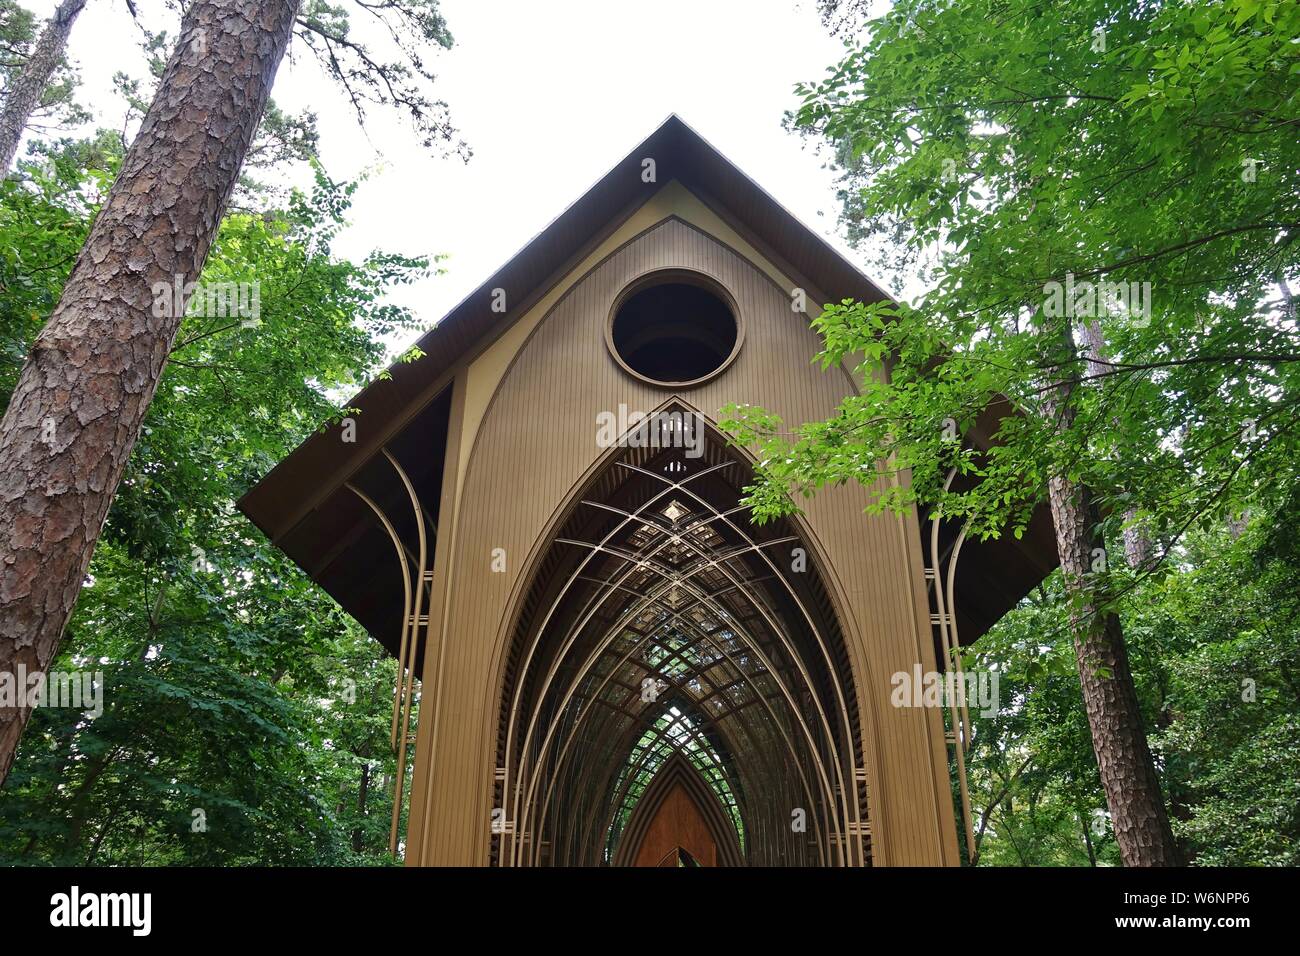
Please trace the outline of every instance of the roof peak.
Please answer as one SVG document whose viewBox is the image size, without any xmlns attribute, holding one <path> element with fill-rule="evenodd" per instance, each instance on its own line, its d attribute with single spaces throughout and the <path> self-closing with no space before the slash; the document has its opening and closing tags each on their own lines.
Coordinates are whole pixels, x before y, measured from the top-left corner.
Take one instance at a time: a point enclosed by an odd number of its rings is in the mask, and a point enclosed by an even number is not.
<svg viewBox="0 0 1300 956">
<path fill-rule="evenodd" d="M 502 325 L 503 315 L 493 307 L 495 289 L 507 289 L 510 310 L 504 318 L 519 317 L 545 292 L 582 261 L 583 255 L 674 179 L 727 221 L 780 271 L 807 289 L 816 302 L 836 301 L 848 297 L 874 302 L 888 296 L 816 232 L 793 215 L 675 112 L 671 112 L 657 127 L 414 343 L 425 356 L 414 362 L 394 364 L 382 378 L 367 386 L 347 403 L 366 417 L 365 440 L 341 446 L 334 427 L 312 434 L 239 502 L 239 507 L 275 541 L 323 501 L 443 391 L 452 368 Z M 654 180 L 643 180 L 643 159 L 655 159 Z"/>
</svg>

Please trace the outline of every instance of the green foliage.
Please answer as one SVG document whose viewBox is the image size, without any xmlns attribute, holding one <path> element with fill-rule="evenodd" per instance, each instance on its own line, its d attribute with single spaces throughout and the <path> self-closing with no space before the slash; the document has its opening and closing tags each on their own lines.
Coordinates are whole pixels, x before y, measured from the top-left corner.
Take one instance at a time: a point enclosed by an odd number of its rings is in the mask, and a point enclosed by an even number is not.
<svg viewBox="0 0 1300 956">
<path fill-rule="evenodd" d="M 1192 535 L 1175 569 L 1163 577 L 1146 579 L 1124 600 L 1121 611 L 1147 729 L 1171 807 L 1175 832 L 1189 861 L 1197 865 L 1297 865 L 1300 861 L 1300 692 L 1300 604 L 1294 583 L 1300 570 L 1300 526 L 1294 497 L 1275 512 L 1257 516 L 1238 539 L 1227 529 Z M 1002 709 L 990 719 L 973 714 L 974 730 L 969 772 L 981 865 L 1088 865 L 1088 841 L 1100 865 L 1118 864 L 1081 699 L 1058 576 L 1054 576 L 971 649 L 965 666 L 999 670 Z"/>
<path fill-rule="evenodd" d="M 13 82 L 21 73 L 42 29 L 42 23 L 37 17 L 14 0 L 0 0 L 0 100 L 8 92 Z M 65 60 L 59 64 L 47 85 L 31 121 L 33 127 L 49 133 L 55 128 L 66 128 L 89 120 L 89 114 L 75 99 L 78 76 Z"/>
<path fill-rule="evenodd" d="M 1296 517 L 1300 496 L 1294 489 L 1276 513 L 1260 516 L 1239 540 L 1231 543 L 1211 536 L 1194 541 L 1190 549 L 1195 570 L 1169 578 L 1146 605 L 1134 604 L 1134 614 L 1147 628 L 1164 664 L 1161 730 L 1154 743 L 1174 781 L 1175 832 L 1189 843 L 1199 865 L 1300 865 L 1300 676 L 1300 601 L 1295 582 L 1300 576 L 1300 523 Z"/>
<path fill-rule="evenodd" d="M 825 339 L 822 363 L 861 362 L 872 376 L 828 421 L 790 428 L 758 409 L 734 408 L 729 425 L 742 441 L 761 443 L 767 465 L 753 499 L 764 516 L 794 507 L 784 494 L 846 480 L 877 481 L 880 461 L 910 474 L 910 483 L 879 482 L 876 508 L 902 507 L 917 501 L 943 514 L 968 516 L 980 536 L 1021 529 L 1054 473 L 1084 482 L 1117 517 L 1130 512 L 1164 542 L 1246 508 L 1296 461 L 1297 327 L 1287 296 L 1299 270 L 1300 176 L 1294 126 L 1300 99 L 1300 9 L 1291 3 L 1087 2 L 1043 7 L 1023 0 L 975 0 L 959 4 L 904 0 L 875 22 L 824 82 L 807 88 L 795 124 L 831 141 L 844 168 L 844 209 L 856 239 L 883 239 L 891 263 L 928 264 L 929 289 L 914 306 L 833 302 L 814 323 Z M 1027 414 L 1004 416 L 987 456 L 950 440 L 949 419 L 963 435 L 1001 395 Z M 1082 283 L 1102 280 L 1151 290 L 1138 309 L 1106 308 L 1083 295 Z M 1100 367 L 1088 367 L 1076 341 L 1079 328 L 1091 322 L 1105 342 Z M 953 466 L 980 482 L 944 493 L 943 480 Z M 1062 430 L 1055 403 L 1064 384 L 1074 423 Z"/>
<path fill-rule="evenodd" d="M 467 160 L 470 152 L 451 125 L 447 102 L 429 97 L 424 87 L 433 83 L 435 78 L 422 59 L 427 48 L 449 49 L 454 42 L 436 0 L 401 0 L 380 4 L 356 3 L 367 15 L 362 25 L 375 28 L 375 37 L 369 37 L 352 21 L 355 10 L 351 4 L 337 4 L 322 0 L 305 0 L 299 15 L 295 35 L 315 56 L 326 75 L 343 91 L 361 123 L 370 105 L 385 105 L 404 113 L 425 147 L 454 151 Z M 383 58 L 396 53 L 393 59 Z"/>
<path fill-rule="evenodd" d="M 53 157 L 45 174 L 25 186 L 12 179 L 0 182 L 0 404 L 7 405 L 30 344 L 57 303 L 64 282 L 88 234 L 91 218 L 111 180 L 111 173 L 102 168 L 83 171 L 76 161 L 63 155 Z"/>
<path fill-rule="evenodd" d="M 856 367 L 864 384 L 825 421 L 787 423 L 761 407 L 731 407 L 723 424 L 738 442 L 756 447 L 762 464 L 747 499 L 760 521 L 797 509 L 799 497 L 845 481 L 868 487 L 874 512 L 908 509 L 968 522 L 977 536 L 1020 535 L 1053 477 L 1088 487 L 1104 516 L 1098 533 L 1117 555 L 1121 530 L 1138 528 L 1156 544 L 1158 563 L 1134 572 L 1115 559 L 1086 582 L 1102 609 L 1120 612 L 1155 756 L 1179 838 L 1198 863 L 1294 863 L 1296 850 L 1295 563 L 1285 541 L 1266 546 L 1253 537 L 1270 522 L 1293 542 L 1300 370 L 1300 337 L 1291 290 L 1300 278 L 1300 138 L 1300 6 L 1284 0 L 1089 0 L 1046 4 L 1021 0 L 899 0 L 847 39 L 845 56 L 821 82 L 805 86 L 790 125 L 828 144 L 842 173 L 843 220 L 853 241 L 876 252 L 875 265 L 894 278 L 915 269 L 927 289 L 913 304 L 830 302 L 812 322 L 825 343 L 817 362 Z M 1003 671 L 1004 711 L 977 721 L 972 773 L 977 815 L 988 809 L 980 857 L 988 863 L 1114 862 L 1114 841 L 1091 823 L 1104 808 L 1069 638 L 1070 608 L 1058 577 L 979 642 L 977 661 Z M 851 23 L 866 5 L 823 0 L 827 22 Z M 1257 516 L 1250 535 L 1235 541 L 1224 525 L 1248 512 Z M 1241 701 L 1243 677 L 1259 681 L 1258 701 Z"/>
<path fill-rule="evenodd" d="M 0 800 L 0 862 L 71 864 L 340 864 L 385 861 L 394 763 L 388 741 L 395 663 L 233 508 L 235 500 L 336 409 L 329 395 L 358 388 L 378 372 L 386 358 L 383 338 L 417 328 L 411 313 L 383 302 L 385 290 L 425 273 L 428 261 L 379 252 L 357 264 L 332 255 L 331 244 L 345 220 L 353 188 L 318 174 L 312 195 L 294 195 L 284 210 L 227 217 L 204 271 L 202 283 L 257 283 L 261 322 L 189 312 L 110 513 L 55 670 L 102 671 L 104 711 L 94 718 L 64 707 L 35 710 Z M 54 149 L 0 189 L 0 400 L 7 400 L 29 343 L 55 304 L 113 168 L 80 169 L 77 161 L 103 153 L 82 147 Z M 369 781 L 366 807 L 359 802 L 362 775 Z"/>
<path fill-rule="evenodd" d="M 454 41 L 437 0 L 386 0 L 380 3 L 357 0 L 333 3 L 328 0 L 302 0 L 293 34 L 298 45 L 290 46 L 289 57 L 305 47 L 344 98 L 363 127 L 369 109 L 376 106 L 392 109 L 404 116 L 424 146 L 469 157 L 470 151 L 451 124 L 448 103 L 429 94 L 436 77 L 425 61 L 429 54 L 451 48 Z M 278 136 L 273 128 L 264 128 L 263 134 L 293 154 L 300 147 L 315 149 L 315 116 L 309 113 L 299 117 L 280 117 L 291 122 Z M 166 33 L 141 26 L 152 73 L 159 77 L 172 48 Z M 184 10 L 182 0 L 166 0 L 165 5 L 173 14 Z M 265 156 L 271 141 L 253 146 L 252 157 Z M 127 91 L 135 85 L 124 77 L 118 83 Z M 264 127 L 275 125 L 275 117 L 269 117 Z"/>
</svg>

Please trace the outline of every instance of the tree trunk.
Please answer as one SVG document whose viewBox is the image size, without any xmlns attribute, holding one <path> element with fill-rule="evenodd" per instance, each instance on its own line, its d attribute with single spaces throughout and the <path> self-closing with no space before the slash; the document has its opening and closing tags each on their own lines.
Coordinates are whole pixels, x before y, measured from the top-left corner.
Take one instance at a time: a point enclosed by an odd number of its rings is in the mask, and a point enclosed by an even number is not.
<svg viewBox="0 0 1300 956">
<path fill-rule="evenodd" d="M 366 808 L 370 778 L 370 764 L 366 763 L 362 765 L 357 805 L 358 815 L 364 819 Z M 364 847 L 364 830 L 359 826 L 352 831 L 351 837 L 353 852 L 361 853 Z"/>
<path fill-rule="evenodd" d="M 999 791 L 982 811 L 979 824 L 975 834 L 975 843 L 974 852 L 969 855 L 969 864 L 972 868 L 977 865 L 982 847 L 983 840 L 992 813 L 1005 797 L 1009 796 L 1012 787 L 1021 774 L 1030 764 L 1035 757 L 1032 753 L 1005 781 Z"/>
<path fill-rule="evenodd" d="M 1153 549 L 1150 537 L 1138 518 L 1137 509 L 1132 506 L 1125 511 L 1125 521 L 1122 533 L 1126 562 L 1131 569 L 1142 571 L 1153 564 Z M 1090 376 L 1103 375 L 1114 368 L 1108 364 L 1109 357 L 1099 323 L 1095 318 L 1080 322 L 1080 328 L 1086 349 L 1087 371 Z"/>
<path fill-rule="evenodd" d="M 24 132 L 32 114 L 39 105 L 52 75 L 62 61 L 71 27 L 88 0 L 62 0 L 40 35 L 22 71 L 7 93 L 3 107 L 0 111 L 0 179 L 6 174 L 12 165 Z"/>
<path fill-rule="evenodd" d="M 61 301 L 34 344 L 0 426 L 0 672 L 44 672 L 57 650 L 118 484 L 183 317 L 187 296 L 158 296 L 154 288 L 184 286 L 198 278 L 291 34 L 299 0 L 195 0 L 187 8 L 179 39 L 154 100 L 63 291 Z M 0 712 L 0 784 L 7 774 L 30 710 L 23 704 Z"/>
<path fill-rule="evenodd" d="M 91 845 L 83 866 L 92 867 L 105 838 L 121 818 L 121 813 L 113 812 L 105 821 L 97 833 Z"/>
<path fill-rule="evenodd" d="M 93 760 L 82 781 L 72 799 L 69 827 L 65 838 L 63 856 L 69 859 L 78 848 L 85 823 L 91 812 L 91 796 L 101 776 L 121 753 L 120 748 Z"/>
<path fill-rule="evenodd" d="M 1122 860 L 1128 866 L 1155 866 L 1178 865 L 1178 855 L 1146 737 L 1120 621 L 1115 614 L 1101 609 L 1101 597 L 1091 576 L 1095 549 L 1101 547 L 1096 532 L 1100 519 L 1088 489 L 1059 474 L 1049 479 L 1048 490 L 1063 578 L 1070 600 L 1072 629 L 1082 693 L 1094 749 Z M 1063 432 L 1070 428 L 1074 418 L 1068 384 L 1060 384 L 1047 406 L 1047 413 Z"/>
<path fill-rule="evenodd" d="M 1091 837 L 1089 821 L 1080 810 L 1077 813 L 1081 827 L 1090 867 L 1097 867 L 1097 860 Z"/>
</svg>

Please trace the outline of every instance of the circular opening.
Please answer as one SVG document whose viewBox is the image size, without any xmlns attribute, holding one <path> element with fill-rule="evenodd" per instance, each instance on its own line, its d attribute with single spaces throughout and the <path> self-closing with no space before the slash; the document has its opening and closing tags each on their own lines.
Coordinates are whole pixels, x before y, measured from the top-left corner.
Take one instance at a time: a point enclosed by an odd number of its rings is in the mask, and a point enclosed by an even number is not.
<svg viewBox="0 0 1300 956">
<path fill-rule="evenodd" d="M 718 294 L 695 282 L 673 279 L 652 284 L 628 295 L 615 310 L 611 330 L 611 346 L 625 367 L 637 375 L 657 383 L 676 385 L 692 383 L 713 375 L 725 366 L 737 348 L 738 326 L 732 307 Z"/>
</svg>

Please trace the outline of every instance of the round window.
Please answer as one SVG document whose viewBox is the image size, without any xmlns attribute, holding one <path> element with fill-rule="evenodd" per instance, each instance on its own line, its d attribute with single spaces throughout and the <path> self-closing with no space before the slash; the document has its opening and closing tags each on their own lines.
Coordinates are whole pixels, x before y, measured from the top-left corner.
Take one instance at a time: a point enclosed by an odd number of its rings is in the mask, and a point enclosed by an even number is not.
<svg viewBox="0 0 1300 956">
<path fill-rule="evenodd" d="M 732 305 L 720 290 L 715 291 L 712 285 L 675 275 L 628 292 L 616 306 L 610 327 L 609 344 L 622 365 L 633 374 L 657 384 L 668 385 L 695 384 L 717 373 L 727 365 L 738 349 L 739 327 Z"/>
</svg>

